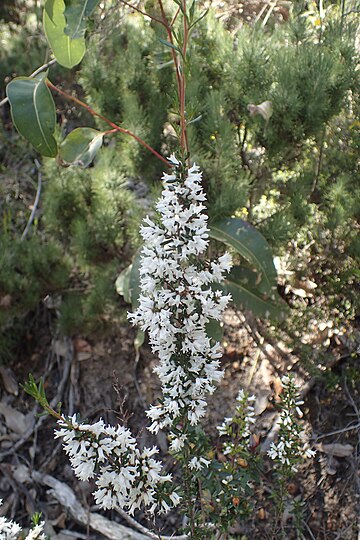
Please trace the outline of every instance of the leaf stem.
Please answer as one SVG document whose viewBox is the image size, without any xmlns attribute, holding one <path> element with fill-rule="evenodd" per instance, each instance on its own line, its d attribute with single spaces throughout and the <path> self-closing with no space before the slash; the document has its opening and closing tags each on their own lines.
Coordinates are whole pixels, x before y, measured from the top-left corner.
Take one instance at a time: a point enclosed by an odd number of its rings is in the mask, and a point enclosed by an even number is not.
<svg viewBox="0 0 360 540">
<path fill-rule="evenodd" d="M 46 83 L 51 90 L 55 91 L 84 108 L 93 116 L 97 117 L 105 122 L 113 128 L 113 130 L 110 130 L 106 133 L 116 132 L 120 132 L 129 136 L 133 138 L 152 153 L 159 159 L 169 167 L 172 166 L 167 159 L 160 155 L 155 149 L 150 146 L 138 136 L 129 130 L 121 127 L 111 121 L 99 113 L 98 113 L 88 105 L 77 98 L 71 95 L 52 84 L 47 78 Z"/>
</svg>

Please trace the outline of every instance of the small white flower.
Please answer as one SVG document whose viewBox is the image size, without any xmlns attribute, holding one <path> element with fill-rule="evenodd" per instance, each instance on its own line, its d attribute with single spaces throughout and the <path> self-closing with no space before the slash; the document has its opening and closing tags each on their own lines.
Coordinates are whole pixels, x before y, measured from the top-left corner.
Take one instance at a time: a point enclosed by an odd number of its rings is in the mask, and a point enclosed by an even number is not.
<svg viewBox="0 0 360 540">
<path fill-rule="evenodd" d="M 179 165 L 180 163 L 176 158 L 174 153 L 172 153 L 168 159 L 169 161 L 175 165 Z"/>
</svg>

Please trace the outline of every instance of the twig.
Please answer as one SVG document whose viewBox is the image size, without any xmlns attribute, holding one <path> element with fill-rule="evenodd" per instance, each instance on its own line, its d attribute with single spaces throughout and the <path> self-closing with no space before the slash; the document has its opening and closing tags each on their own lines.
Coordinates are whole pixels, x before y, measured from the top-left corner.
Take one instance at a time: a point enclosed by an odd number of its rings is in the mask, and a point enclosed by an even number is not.
<svg viewBox="0 0 360 540">
<path fill-rule="evenodd" d="M 356 430 L 360 428 L 360 421 L 359 423 L 340 429 L 330 432 L 327 433 L 313 438 L 313 440 L 318 440 L 334 435 L 347 432 L 348 431 Z"/>
<path fill-rule="evenodd" d="M 134 381 L 135 387 L 142 405 L 145 411 L 148 407 L 148 404 L 145 399 L 142 393 L 137 377 L 137 373 L 140 357 L 140 352 L 138 348 L 137 347 L 136 352 L 134 366 Z"/>
<path fill-rule="evenodd" d="M 187 535 L 171 536 L 164 536 L 154 533 L 139 523 L 133 518 L 123 510 L 120 508 L 116 508 L 116 512 L 131 525 L 138 530 L 147 536 L 155 540 L 188 540 L 189 537 Z"/>
<path fill-rule="evenodd" d="M 309 526 L 306 521 L 303 521 L 303 523 L 312 540 L 316 540 L 316 539 L 313 534 Z"/>
<path fill-rule="evenodd" d="M 21 237 L 22 242 L 25 238 L 35 217 L 36 212 L 40 197 L 41 190 L 42 184 L 42 175 L 40 169 L 40 164 L 36 158 L 35 160 L 35 164 L 37 168 L 38 172 L 38 182 L 35 200 L 32 209 L 29 219 Z"/>
<path fill-rule="evenodd" d="M 57 62 L 57 61 L 58 60 L 54 59 L 44 64 L 38 68 L 32 73 L 27 77 L 32 78 L 36 76 L 43 71 L 44 71 L 49 67 Z M 5 97 L 0 103 L 0 107 L 4 105 L 8 102 L 8 97 Z"/>
<path fill-rule="evenodd" d="M 129 136 L 133 138 L 140 144 L 146 148 L 152 153 L 159 159 L 169 167 L 172 167 L 172 164 L 166 159 L 162 156 L 153 148 L 135 134 L 129 130 L 121 127 L 116 124 L 99 113 L 98 113 L 88 105 L 77 98 L 73 96 L 62 90 L 54 85 L 47 79 L 46 83 L 49 88 L 63 96 L 68 99 L 76 103 L 87 110 L 91 115 L 98 118 L 102 120 L 112 127 L 114 131 L 120 132 Z"/>
</svg>

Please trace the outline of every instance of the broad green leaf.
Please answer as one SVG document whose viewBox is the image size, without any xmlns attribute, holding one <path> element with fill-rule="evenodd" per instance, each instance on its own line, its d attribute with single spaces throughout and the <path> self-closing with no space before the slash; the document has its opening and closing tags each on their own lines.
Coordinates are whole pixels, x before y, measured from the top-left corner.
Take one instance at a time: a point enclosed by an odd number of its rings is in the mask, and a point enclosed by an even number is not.
<svg viewBox="0 0 360 540">
<path fill-rule="evenodd" d="M 127 266 L 119 275 L 116 280 L 115 285 L 116 290 L 119 295 L 123 297 L 126 303 L 131 304 L 130 283 L 130 276 L 132 269 L 132 265 Z"/>
<path fill-rule="evenodd" d="M 138 301 L 140 294 L 140 272 L 141 256 L 141 252 L 137 252 L 133 260 L 133 263 L 123 270 L 118 277 L 115 283 L 116 290 L 119 295 L 123 296 L 126 302 L 131 304 L 134 310 L 138 305 Z"/>
<path fill-rule="evenodd" d="M 103 140 L 103 133 L 97 130 L 90 128 L 77 128 L 72 131 L 67 136 L 61 143 L 59 149 L 59 155 L 64 162 L 79 165 L 86 168 L 93 160 L 98 150 L 101 148 Z"/>
<path fill-rule="evenodd" d="M 19 77 L 14 79 L 7 85 L 6 92 L 10 103 L 12 119 L 15 126 L 19 133 L 27 139 L 34 147 L 38 152 L 45 156 L 51 157 L 55 157 L 57 153 L 57 145 L 54 135 L 56 120 L 56 115 L 54 102 L 51 94 L 45 82 L 46 74 L 43 73 L 34 78 L 24 77 Z"/>
<path fill-rule="evenodd" d="M 65 34 L 66 21 L 64 13 L 65 9 L 65 5 L 64 0 L 47 0 L 45 6 L 43 14 L 43 22 L 45 34 L 54 55 L 59 64 L 67 68 L 71 68 L 79 63 L 82 59 L 86 50 L 84 38 L 71 39 L 71 37 Z"/>
<path fill-rule="evenodd" d="M 145 340 L 145 332 L 139 329 L 136 334 L 134 341 L 134 346 L 137 351 L 140 349 L 143 344 Z"/>
<path fill-rule="evenodd" d="M 213 319 L 211 319 L 206 325 L 206 333 L 208 337 L 213 339 L 216 343 L 221 341 L 223 337 L 224 331 L 223 327 L 220 322 Z"/>
<path fill-rule="evenodd" d="M 210 227 L 210 236 L 215 239 L 223 242 L 234 249 L 252 265 L 259 273 L 259 283 L 263 281 L 266 289 L 270 290 L 275 290 L 277 283 L 277 275 L 270 247 L 265 239 L 252 225 L 237 218 L 229 218 L 214 224 Z"/>
<path fill-rule="evenodd" d="M 86 20 L 93 12 L 100 0 L 65 0 L 66 8 L 64 13 L 66 21 L 65 33 L 72 39 L 83 38 L 86 30 Z"/>
<path fill-rule="evenodd" d="M 234 303 L 242 307 L 243 309 L 252 311 L 255 316 L 268 318 L 283 319 L 286 315 L 288 311 L 288 307 L 275 290 L 271 295 L 266 294 L 261 291 L 257 282 L 258 277 L 256 273 L 247 268 L 235 266 L 228 275 L 223 286 L 220 287 L 226 291 L 231 293 L 232 297 Z"/>
</svg>

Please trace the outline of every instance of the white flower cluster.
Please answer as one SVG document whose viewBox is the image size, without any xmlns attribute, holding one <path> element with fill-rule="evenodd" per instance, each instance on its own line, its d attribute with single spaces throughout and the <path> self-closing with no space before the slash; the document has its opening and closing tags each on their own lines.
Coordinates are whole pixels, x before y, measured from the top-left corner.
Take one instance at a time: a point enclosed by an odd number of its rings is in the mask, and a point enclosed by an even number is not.
<svg viewBox="0 0 360 540">
<path fill-rule="evenodd" d="M 17 523 L 7 519 L 4 517 L 0 517 L 0 540 L 17 540 L 22 530 L 20 526 Z M 32 528 L 24 539 L 25 540 L 45 540 L 46 538 L 43 530 L 45 523 L 42 521 L 36 525 Z M 2 504 L 2 500 L 0 500 L 0 507 Z"/>
<path fill-rule="evenodd" d="M 132 436 L 130 430 L 122 426 L 113 427 L 105 424 L 101 419 L 96 423 L 91 425 L 77 422 L 76 415 L 72 417 L 57 421 L 61 428 L 55 432 L 55 436 L 63 438 L 65 451 L 69 456 L 70 462 L 77 477 L 81 480 L 88 480 L 95 477 L 97 489 L 94 493 L 95 500 L 102 508 L 107 509 L 119 507 L 125 509 L 132 515 L 137 508 L 144 506 L 151 513 L 158 513 L 167 512 L 170 508 L 168 501 L 175 507 L 180 500 L 171 483 L 172 478 L 171 474 L 162 475 L 162 463 L 151 457 L 159 451 L 156 447 L 139 450 L 136 441 Z M 161 493 L 165 493 L 165 497 L 161 497 Z"/>
<path fill-rule="evenodd" d="M 299 389 L 292 376 L 284 376 L 281 381 L 283 388 L 283 393 L 281 406 L 282 410 L 279 422 L 279 438 L 277 443 L 272 442 L 268 453 L 269 457 L 281 465 L 288 467 L 293 472 L 297 472 L 297 465 L 302 458 L 313 458 L 316 452 L 310 449 L 309 444 L 303 441 L 303 433 L 297 417 L 303 417 L 300 407 L 304 402 L 299 399 Z"/>
<path fill-rule="evenodd" d="M 142 293 L 139 299 L 139 306 L 135 313 L 128 315 L 131 322 L 140 326 L 142 330 L 148 331 L 152 351 L 159 356 L 160 361 L 155 370 L 159 377 L 162 385 L 163 399 L 159 405 L 151 407 L 147 413 L 152 422 L 149 430 L 156 433 L 159 429 L 176 425 L 179 420 L 186 418 L 193 427 L 205 413 L 207 395 L 212 394 L 223 374 L 219 367 L 219 360 L 222 354 L 219 343 L 212 345 L 205 328 L 210 319 L 219 321 L 231 297 L 211 288 L 213 284 L 221 283 L 232 264 L 230 255 L 226 254 L 207 264 L 202 258 L 208 244 L 207 216 L 204 212 L 205 195 L 201 186 L 202 174 L 196 164 L 187 170 L 173 155 L 171 159 L 174 166 L 173 173 L 163 175 L 164 189 L 156 207 L 159 218 L 158 224 L 147 217 L 140 231 L 145 243 L 143 250 L 140 272 Z M 171 450 L 178 451 L 183 447 L 186 437 L 172 437 Z"/>
<path fill-rule="evenodd" d="M 241 388 L 236 399 L 237 404 L 235 413 L 233 417 L 226 417 L 222 425 L 217 427 L 220 436 L 228 436 L 229 440 L 223 444 L 224 454 L 234 454 L 243 449 L 247 450 L 250 444 L 251 431 L 251 427 L 255 422 L 255 416 L 253 404 L 256 398 L 254 395 L 250 395 Z"/>
</svg>

